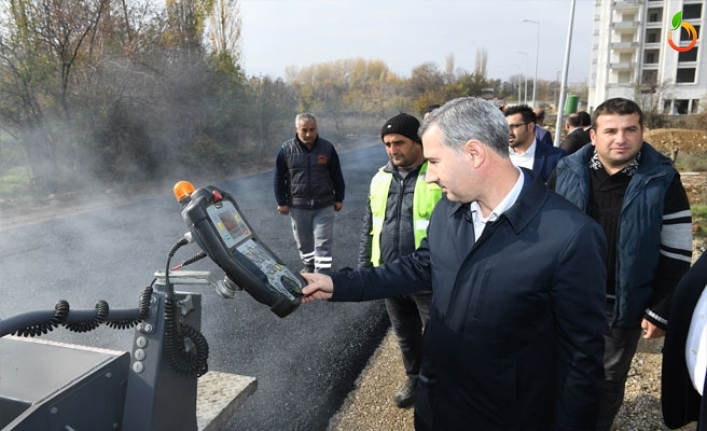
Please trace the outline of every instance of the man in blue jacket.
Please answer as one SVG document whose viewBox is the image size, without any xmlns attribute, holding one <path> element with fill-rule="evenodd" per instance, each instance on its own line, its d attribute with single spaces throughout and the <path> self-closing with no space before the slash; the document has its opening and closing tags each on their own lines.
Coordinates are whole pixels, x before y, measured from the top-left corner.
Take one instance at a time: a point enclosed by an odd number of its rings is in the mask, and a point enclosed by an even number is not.
<svg viewBox="0 0 707 431">
<path fill-rule="evenodd" d="M 491 103 L 475 98 L 462 98 L 447 103 L 425 119 L 420 131 L 428 164 L 427 181 L 437 183 L 447 195 L 437 204 L 431 218 L 427 236 L 415 252 L 375 268 L 342 271 L 331 275 L 305 274 L 304 303 L 320 298 L 336 301 L 363 301 L 429 289 L 433 291 L 432 312 L 425 333 L 424 355 L 415 405 L 415 426 L 417 430 L 516 430 L 531 431 L 594 430 L 603 373 L 602 365 L 605 291 L 605 238 L 598 224 L 549 190 L 542 180 L 511 163 L 508 152 L 509 128 L 502 113 Z"/>
<path fill-rule="evenodd" d="M 690 266 L 692 250 L 692 227 L 689 203 L 678 173 L 669 159 L 643 140 L 643 114 L 636 102 L 622 98 L 612 98 L 600 104 L 592 114 L 591 145 L 586 145 L 576 152 L 560 161 L 548 184 L 598 222 L 604 231 L 608 242 L 606 297 L 605 378 L 596 431 L 609 431 L 623 401 L 627 376 L 642 333 L 644 339 L 664 337 L 673 293 L 678 282 Z"/>
<path fill-rule="evenodd" d="M 546 181 L 557 165 L 558 161 L 568 153 L 564 150 L 555 147 L 536 138 L 534 131 L 536 124 L 536 115 L 528 105 L 518 105 L 505 108 L 504 113 L 510 129 L 509 144 L 510 157 L 513 164 L 520 167 L 524 167 L 532 171 L 534 175 Z"/>
</svg>

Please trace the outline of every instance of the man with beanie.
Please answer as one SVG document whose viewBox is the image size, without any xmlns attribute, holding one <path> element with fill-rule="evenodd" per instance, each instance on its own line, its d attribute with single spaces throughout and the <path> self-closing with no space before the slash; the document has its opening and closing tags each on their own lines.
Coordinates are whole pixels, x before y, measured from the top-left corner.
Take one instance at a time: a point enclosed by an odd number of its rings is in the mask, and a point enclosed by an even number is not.
<svg viewBox="0 0 707 431">
<path fill-rule="evenodd" d="M 372 179 L 370 187 L 369 204 L 364 216 L 359 255 L 359 267 L 377 266 L 413 252 L 425 236 L 431 213 L 442 194 L 440 187 L 433 183 L 429 184 L 424 180 L 428 165 L 424 157 L 421 141 L 418 135 L 419 121 L 411 115 L 401 113 L 391 118 L 382 126 L 381 137 L 390 160 Z M 393 328 L 398 338 L 407 379 L 404 385 L 393 396 L 394 403 L 401 408 L 413 406 L 415 400 L 417 380 L 422 360 L 423 329 L 429 319 L 432 291 L 422 291 L 385 299 L 387 311 Z"/>
</svg>

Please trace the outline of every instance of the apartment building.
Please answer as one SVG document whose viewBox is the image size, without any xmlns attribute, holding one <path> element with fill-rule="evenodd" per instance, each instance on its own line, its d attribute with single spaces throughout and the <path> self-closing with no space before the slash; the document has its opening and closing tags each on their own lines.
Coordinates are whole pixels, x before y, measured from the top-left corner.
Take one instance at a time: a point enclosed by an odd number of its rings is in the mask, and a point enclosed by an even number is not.
<svg viewBox="0 0 707 431">
<path fill-rule="evenodd" d="M 648 103 L 653 111 L 669 114 L 686 114 L 707 111 L 707 95 L 707 43 L 702 34 L 705 28 L 707 8 L 704 0 L 596 0 L 588 105 L 591 110 L 610 97 L 624 97 L 639 101 L 645 108 Z M 693 26 L 697 33 L 697 42 L 693 48 L 685 52 L 678 52 L 668 44 L 668 33 L 672 28 L 672 16 L 683 11 L 682 21 Z M 687 47 L 692 39 L 683 26 L 671 33 L 672 39 L 678 47 Z"/>
</svg>

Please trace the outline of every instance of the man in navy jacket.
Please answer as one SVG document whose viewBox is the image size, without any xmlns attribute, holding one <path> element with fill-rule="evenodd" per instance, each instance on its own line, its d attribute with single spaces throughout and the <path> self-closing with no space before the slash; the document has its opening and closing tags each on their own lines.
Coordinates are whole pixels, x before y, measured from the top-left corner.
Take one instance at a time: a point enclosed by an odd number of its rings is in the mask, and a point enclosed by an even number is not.
<svg viewBox="0 0 707 431">
<path fill-rule="evenodd" d="M 696 431 L 707 431 L 707 397 L 705 397 L 705 370 L 697 359 L 707 348 L 700 336 L 705 326 L 704 314 L 707 309 L 707 253 L 703 253 L 692 268 L 683 276 L 676 288 L 670 311 L 663 351 L 661 382 L 661 398 L 664 421 L 670 429 L 676 429 L 694 421 L 698 421 Z M 690 363 L 686 360 L 691 357 Z"/>
<path fill-rule="evenodd" d="M 508 125 L 499 109 L 479 98 L 457 99 L 434 111 L 424 122 L 420 131 L 428 164 L 427 181 L 437 183 L 447 195 L 435 206 L 426 237 L 415 252 L 375 268 L 342 271 L 331 275 L 303 274 L 309 284 L 303 289 L 305 303 L 319 298 L 337 301 L 363 301 L 432 288 L 434 295 L 431 316 L 426 329 L 424 355 L 415 407 L 416 430 L 543 430 L 594 430 L 602 377 L 605 282 L 605 238 L 600 226 L 550 190 L 527 170 L 513 166 L 508 155 Z"/>
<path fill-rule="evenodd" d="M 509 144 L 510 157 L 513 164 L 520 167 L 524 167 L 532 171 L 534 175 L 546 181 L 557 165 L 559 160 L 568 154 L 565 150 L 553 146 L 536 138 L 534 132 L 536 124 L 536 114 L 528 105 L 518 105 L 505 108 L 504 113 L 510 129 Z"/>
</svg>

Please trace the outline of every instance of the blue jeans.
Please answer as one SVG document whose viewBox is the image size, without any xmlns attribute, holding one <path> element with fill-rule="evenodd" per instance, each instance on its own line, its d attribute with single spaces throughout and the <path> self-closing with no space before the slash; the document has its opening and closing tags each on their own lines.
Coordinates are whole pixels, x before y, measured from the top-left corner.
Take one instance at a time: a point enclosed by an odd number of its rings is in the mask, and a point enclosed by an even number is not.
<svg viewBox="0 0 707 431">
<path fill-rule="evenodd" d="M 427 290 L 415 293 L 393 297 L 385 299 L 386 308 L 393 328 L 398 338 L 399 346 L 401 350 L 404 368 L 408 379 L 416 383 L 421 366 L 423 351 L 423 329 L 429 320 L 432 297 L 432 293 Z"/>
<path fill-rule="evenodd" d="M 596 431 L 610 431 L 615 417 L 624 401 L 625 386 L 632 360 L 637 350 L 637 346 L 642 332 L 642 328 L 610 328 L 613 322 L 614 300 L 607 300 L 607 316 L 608 324 L 604 332 L 605 345 L 604 362 L 605 376 L 602 395 L 600 400 Z"/>
<path fill-rule="evenodd" d="M 329 206 L 324 208 L 312 210 L 306 209 L 290 208 L 290 214 L 294 238 L 297 244 L 300 256 L 307 272 L 330 273 L 332 266 L 332 250 L 335 213 L 333 206 Z"/>
</svg>

